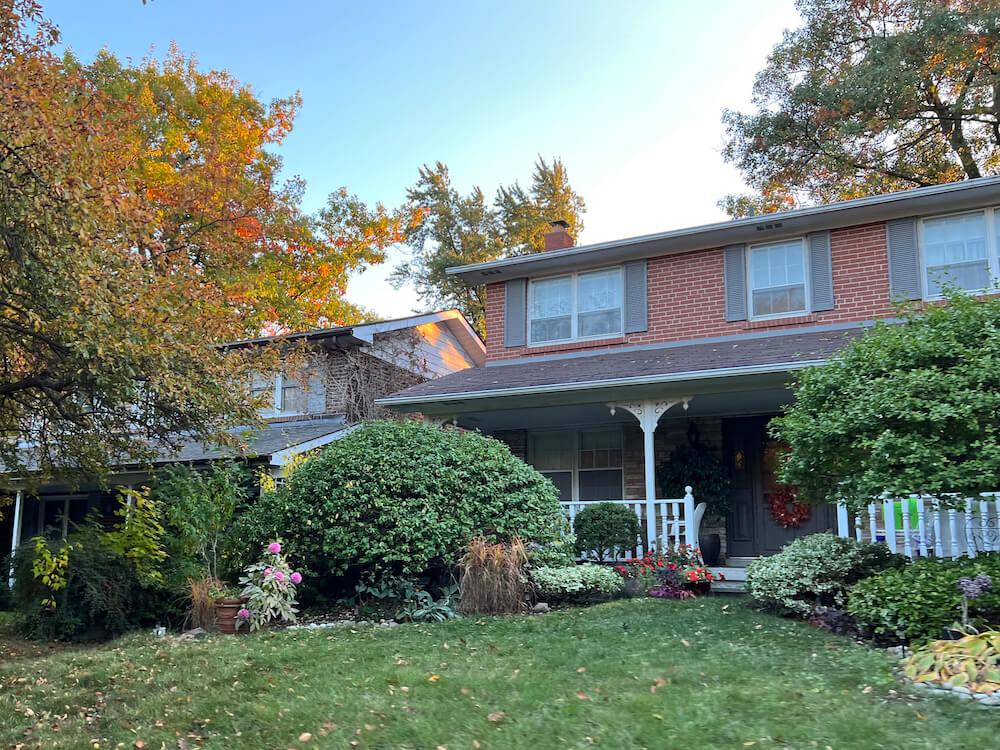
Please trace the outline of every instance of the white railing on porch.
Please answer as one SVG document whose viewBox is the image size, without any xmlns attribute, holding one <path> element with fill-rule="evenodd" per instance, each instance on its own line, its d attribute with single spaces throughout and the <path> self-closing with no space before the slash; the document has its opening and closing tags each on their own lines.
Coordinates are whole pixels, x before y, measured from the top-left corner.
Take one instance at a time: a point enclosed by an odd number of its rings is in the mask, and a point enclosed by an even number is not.
<svg viewBox="0 0 1000 750">
<path fill-rule="evenodd" d="M 928 496 L 913 495 L 897 500 L 888 499 L 868 505 L 866 512 L 853 517 L 844 505 L 838 505 L 838 534 L 843 537 L 853 536 L 860 541 L 884 541 L 893 552 L 901 553 L 909 557 L 929 556 L 957 558 L 966 555 L 974 558 L 978 552 L 1000 551 L 1000 492 L 988 492 L 977 498 L 966 498 L 957 502 L 958 508 L 939 508 L 937 500 Z"/>
<path fill-rule="evenodd" d="M 646 530 L 646 539 L 653 530 L 652 548 L 658 549 L 685 544 L 697 546 L 700 526 L 705 509 L 705 503 L 695 504 L 692 488 L 686 487 L 686 497 L 675 499 L 657 499 L 652 502 L 652 520 L 647 513 L 650 503 L 646 500 L 635 499 L 595 501 L 565 501 L 561 503 L 572 525 L 578 513 L 586 507 L 601 502 L 611 502 L 624 505 L 635 513 L 642 528 Z M 647 550 L 640 536 L 633 550 L 625 551 L 619 556 L 605 559 L 619 560 L 643 556 Z"/>
</svg>

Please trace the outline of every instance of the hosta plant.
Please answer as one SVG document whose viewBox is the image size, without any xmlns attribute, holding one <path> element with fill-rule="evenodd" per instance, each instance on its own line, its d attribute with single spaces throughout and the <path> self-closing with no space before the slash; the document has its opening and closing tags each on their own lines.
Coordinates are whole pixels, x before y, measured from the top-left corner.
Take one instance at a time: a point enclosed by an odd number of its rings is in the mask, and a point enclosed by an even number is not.
<svg viewBox="0 0 1000 750">
<path fill-rule="evenodd" d="M 302 576 L 297 572 L 292 571 L 285 556 L 281 554 L 281 544 L 275 541 L 269 544 L 260 560 L 256 563 L 247 566 L 241 579 L 242 594 L 247 600 L 246 607 L 240 610 L 237 617 L 237 629 L 243 624 L 248 624 L 251 631 L 257 630 L 273 619 L 279 618 L 286 621 L 294 621 L 298 611 L 295 607 L 296 586 L 301 582 Z"/>
<path fill-rule="evenodd" d="M 1000 631 L 991 630 L 980 633 L 970 633 L 957 640 L 940 640 L 932 642 L 917 651 L 904 662 L 904 676 L 917 683 L 929 682 L 967 688 L 969 692 L 991 694 L 1000 689 Z"/>
</svg>

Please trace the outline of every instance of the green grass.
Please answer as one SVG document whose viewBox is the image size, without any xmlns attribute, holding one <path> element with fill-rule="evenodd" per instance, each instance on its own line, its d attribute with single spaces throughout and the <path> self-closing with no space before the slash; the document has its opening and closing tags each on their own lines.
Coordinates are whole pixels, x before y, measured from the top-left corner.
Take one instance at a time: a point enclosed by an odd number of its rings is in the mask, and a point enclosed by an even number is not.
<svg viewBox="0 0 1000 750">
<path fill-rule="evenodd" d="M 996 747 L 1000 714 L 950 697 L 927 698 L 899 685 L 891 676 L 892 661 L 885 654 L 794 622 L 777 619 L 747 609 L 741 601 L 719 597 L 692 601 L 632 600 L 538 617 L 466 619 L 439 624 L 382 629 L 294 631 L 181 643 L 138 634 L 99 648 L 72 650 L 14 660 L 0 666 L 0 745 L 51 748 L 124 747 L 167 748 L 438 748 L 685 748 L 892 748 L 948 750 Z"/>
</svg>

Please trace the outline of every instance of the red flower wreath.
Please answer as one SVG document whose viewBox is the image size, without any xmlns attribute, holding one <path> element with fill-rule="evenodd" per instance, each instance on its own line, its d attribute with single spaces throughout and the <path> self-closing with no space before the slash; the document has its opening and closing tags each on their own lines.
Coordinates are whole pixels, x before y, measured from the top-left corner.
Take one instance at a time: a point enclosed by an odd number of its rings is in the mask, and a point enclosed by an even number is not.
<svg viewBox="0 0 1000 750">
<path fill-rule="evenodd" d="M 772 517 L 775 522 L 786 528 L 797 528 L 810 518 L 811 509 L 808 504 L 796 502 L 796 496 L 797 488 L 789 485 L 782 485 L 769 495 L 768 501 Z"/>
</svg>

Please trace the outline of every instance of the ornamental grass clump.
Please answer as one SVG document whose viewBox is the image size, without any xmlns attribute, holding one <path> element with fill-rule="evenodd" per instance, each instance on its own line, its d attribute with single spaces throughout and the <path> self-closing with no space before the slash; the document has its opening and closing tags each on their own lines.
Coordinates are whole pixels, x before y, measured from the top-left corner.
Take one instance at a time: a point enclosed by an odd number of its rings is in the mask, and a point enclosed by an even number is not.
<svg viewBox="0 0 1000 750">
<path fill-rule="evenodd" d="M 526 580 L 523 570 L 528 560 L 526 544 L 519 537 L 515 537 L 508 543 L 491 543 L 482 536 L 470 539 L 459 563 L 460 576 L 459 580 L 460 610 L 465 614 L 512 614 L 521 612 L 524 606 L 526 589 Z"/>
<path fill-rule="evenodd" d="M 282 548 L 280 542 L 271 542 L 259 562 L 250 565 L 244 570 L 245 574 L 240 580 L 242 596 L 246 598 L 246 606 L 237 613 L 236 628 L 246 623 L 253 632 L 272 620 L 279 618 L 285 621 L 294 622 L 298 611 L 295 607 L 296 586 L 301 583 L 302 577 L 300 573 L 292 571 L 285 556 L 281 554 Z"/>
</svg>

